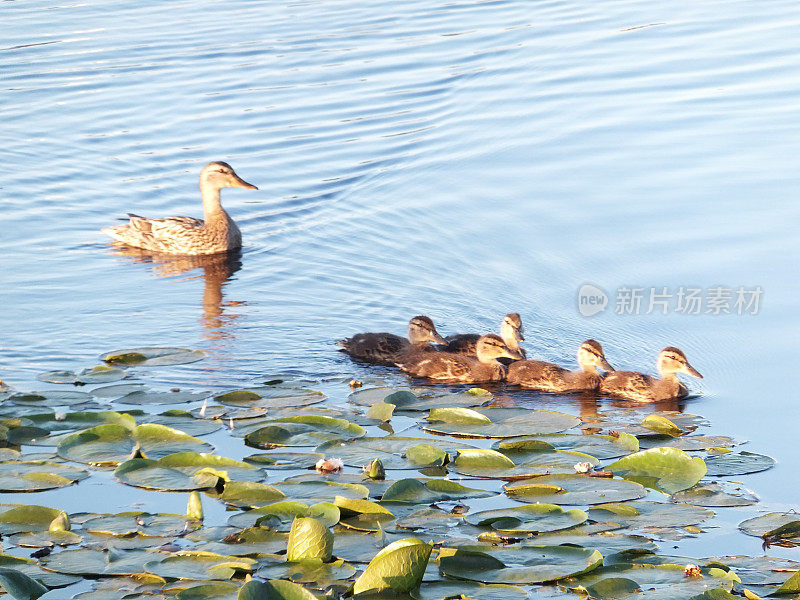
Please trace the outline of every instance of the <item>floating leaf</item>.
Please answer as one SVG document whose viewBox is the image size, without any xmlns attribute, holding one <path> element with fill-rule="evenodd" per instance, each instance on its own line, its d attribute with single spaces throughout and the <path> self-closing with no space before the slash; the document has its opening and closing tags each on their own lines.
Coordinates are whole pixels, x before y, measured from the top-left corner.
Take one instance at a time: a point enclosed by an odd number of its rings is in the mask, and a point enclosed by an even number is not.
<svg viewBox="0 0 800 600">
<path fill-rule="evenodd" d="M 363 437 L 359 439 L 346 441 L 334 440 L 320 445 L 315 449 L 329 457 L 341 458 L 346 465 L 361 468 L 365 467 L 374 459 L 380 459 L 386 469 L 417 469 L 430 466 L 442 466 L 449 458 L 449 453 L 454 453 L 457 448 L 468 448 L 468 446 L 447 440 L 433 440 L 426 438 L 394 436 L 383 437 Z"/>
<path fill-rule="evenodd" d="M 382 502 L 417 504 L 469 498 L 480 498 L 494 496 L 496 492 L 465 487 L 453 481 L 445 479 L 430 479 L 426 480 L 412 479 L 403 479 L 397 481 L 383 493 Z"/>
<path fill-rule="evenodd" d="M 603 556 L 595 550 L 565 546 L 494 547 L 488 546 L 462 546 L 455 550 L 443 549 L 439 559 L 441 573 L 449 577 L 487 583 L 524 584 L 544 583 L 590 571 L 602 564 Z"/>
<path fill-rule="evenodd" d="M 360 577 L 355 582 L 353 592 L 357 594 L 371 590 L 383 590 L 388 589 L 398 592 L 407 592 L 418 587 L 422 580 L 433 547 L 416 538 L 409 538 L 394 542 L 381 550 L 376 554 Z"/>
<path fill-rule="evenodd" d="M 709 483 L 711 484 L 698 485 L 692 488 L 673 495 L 674 500 L 707 507 L 724 507 L 747 506 L 757 503 L 758 499 L 755 495 L 737 485 L 729 483 Z"/>
<path fill-rule="evenodd" d="M 503 534 L 512 535 L 522 535 L 555 531 L 574 527 L 586 521 L 588 517 L 584 511 L 576 509 L 566 511 L 559 506 L 551 504 L 531 504 L 529 505 L 500 509 L 482 511 L 470 514 L 466 517 L 466 521 L 471 524 L 480 527 L 493 529 Z"/>
<path fill-rule="evenodd" d="M 737 453 L 729 453 L 706 456 L 705 462 L 708 469 L 707 475 L 717 477 L 741 475 L 763 471 L 768 469 L 775 465 L 775 460 L 769 456 L 742 451 Z"/>
<path fill-rule="evenodd" d="M 668 503 L 648 501 L 635 501 L 624 503 L 614 502 L 596 505 L 590 508 L 588 512 L 590 519 L 597 521 L 611 521 L 627 526 L 640 528 L 653 527 L 684 527 L 698 524 L 713 517 L 714 512 L 702 507 L 680 503 Z"/>
<path fill-rule="evenodd" d="M 84 531 L 92 533 L 117 536 L 129 536 L 136 534 L 158 537 L 175 537 L 196 529 L 202 525 L 198 522 L 190 519 L 184 515 L 168 514 L 154 514 L 138 511 L 127 512 L 100 516 L 89 519 L 83 523 L 82 527 Z"/>
<path fill-rule="evenodd" d="M 298 561 L 319 559 L 323 562 L 329 561 L 332 555 L 333 541 L 333 535 L 327 525 L 311 516 L 306 518 L 297 518 L 293 521 L 288 540 L 286 559 L 290 561 Z"/>
<path fill-rule="evenodd" d="M 486 584 L 464 581 L 428 581 L 418 589 L 410 593 L 417 600 L 437 600 L 469 598 L 475 600 L 528 600 L 528 591 L 521 587 L 509 585 Z"/>
<path fill-rule="evenodd" d="M 319 403 L 325 400 L 326 396 L 318 391 L 301 388 L 282 388 L 278 390 L 260 388 L 256 390 L 238 390 L 215 396 L 215 399 L 223 405 L 246 408 L 263 408 L 268 409 L 290 407 L 303 407 Z"/>
<path fill-rule="evenodd" d="M 129 575 L 140 573 L 145 569 L 144 564 L 156 557 L 163 556 L 156 552 L 144 550 L 130 550 L 122 552 L 107 552 L 82 548 L 54 553 L 41 559 L 41 563 L 43 567 L 63 574 L 93 576 Z"/>
<path fill-rule="evenodd" d="M 245 438 L 245 443 L 251 446 L 264 449 L 286 446 L 316 446 L 324 442 L 344 438 L 356 438 L 363 437 L 366 433 L 363 427 L 344 419 L 313 415 L 301 415 L 296 417 L 288 417 L 270 421 L 264 426 L 249 434 Z"/>
<path fill-rule="evenodd" d="M 666 447 L 660 447 L 638 452 L 622 458 L 617 461 L 605 467 L 629 480 L 638 482 L 648 487 L 658 489 L 666 493 L 671 494 L 690 488 L 699 482 L 706 474 L 706 465 L 700 457 L 691 457 L 680 449 Z"/>
<path fill-rule="evenodd" d="M 617 436 L 594 434 L 589 435 L 581 434 L 558 433 L 546 435 L 516 437 L 496 442 L 492 447 L 508 456 L 517 462 L 521 462 L 527 454 L 540 452 L 542 448 L 541 443 L 558 450 L 570 450 L 588 454 L 601 460 L 605 460 L 630 454 L 639 450 L 639 443 L 637 438 L 630 434 L 622 432 Z"/>
<path fill-rule="evenodd" d="M 98 359 L 109 364 L 123 366 L 166 366 L 192 363 L 201 360 L 205 357 L 205 353 L 199 350 L 171 347 L 142 347 L 115 351 L 102 354 Z"/>
<path fill-rule="evenodd" d="M 379 387 L 358 390 L 350 394 L 349 401 L 362 406 L 370 406 L 383 403 L 394 404 L 397 411 L 425 411 L 436 408 L 484 406 L 493 400 L 491 395 L 470 393 L 470 391 L 462 392 L 452 392 L 430 387 L 399 388 Z"/>
<path fill-rule="evenodd" d="M 659 434 L 674 437 L 682 435 L 684 432 L 679 426 L 669 419 L 661 415 L 655 414 L 650 414 L 642 422 L 642 426 Z"/>
<path fill-rule="evenodd" d="M 271 580 L 264 582 L 252 580 L 245 583 L 239 591 L 238 600 L 317 600 L 317 598 L 303 587 L 293 582 L 281 580 Z"/>
<path fill-rule="evenodd" d="M 549 503 L 565 505 L 597 504 L 607 502 L 619 502 L 640 498 L 647 494 L 645 488 L 638 483 L 615 479 L 590 477 L 583 475 L 548 475 L 517 483 L 509 484 L 504 487 L 507 495 L 513 499 L 528 503 Z"/>
<path fill-rule="evenodd" d="M 223 580 L 232 578 L 236 573 L 250 573 L 257 561 L 245 557 L 227 556 L 204 552 L 191 552 L 187 551 L 158 560 L 154 560 L 145 564 L 144 568 L 149 572 L 167 578 L 205 580 L 211 580 L 218 579 Z"/>
<path fill-rule="evenodd" d="M 512 408 L 477 408 L 475 409 L 434 409 L 422 426 L 423 430 L 433 433 L 476 438 L 504 438 L 516 436 L 553 433 L 572 428 L 580 423 L 579 418 L 563 413 L 534 409 Z"/>
<path fill-rule="evenodd" d="M 774 541 L 783 540 L 787 540 L 800 537 L 800 514 L 793 511 L 783 513 L 772 512 L 746 520 L 740 523 L 738 527 L 742 532 L 748 535 L 760 537 L 772 537 Z"/>
<path fill-rule="evenodd" d="M 15 600 L 35 600 L 48 591 L 47 587 L 21 572 L 7 567 L 2 567 L 0 570 L 0 586 Z"/>
<path fill-rule="evenodd" d="M 217 486 L 222 481 L 227 481 L 233 478 L 239 481 L 249 481 L 263 477 L 261 471 L 249 464 L 206 453 L 183 452 L 169 455 L 157 461 L 137 458 L 122 463 L 114 472 L 115 477 L 123 483 L 148 489 L 179 491 L 188 491 L 206 489 Z"/>
<path fill-rule="evenodd" d="M 542 450 L 538 452 L 526 452 L 520 458 L 521 464 L 516 464 L 505 454 L 489 449 L 460 450 L 453 464 L 454 470 L 461 474 L 476 477 L 488 477 L 511 480 L 530 478 L 535 476 L 560 473 L 571 474 L 575 471 L 574 464 L 579 463 L 586 463 L 594 467 L 600 462 L 592 456 L 577 452 L 556 450 L 547 444 L 542 444 Z"/>
<path fill-rule="evenodd" d="M 255 454 L 245 457 L 244 461 L 258 467 L 265 467 L 271 469 L 311 469 L 320 460 L 324 459 L 325 455 L 319 452 L 274 452 Z"/>
<path fill-rule="evenodd" d="M 31 505 L 18 505 L 0 504 L 0 533 L 4 535 L 23 532 L 36 532 L 47 531 L 54 519 L 65 513 L 60 510 L 43 506 Z"/>
<path fill-rule="evenodd" d="M 132 427 L 115 424 L 105 424 L 71 435 L 60 442 L 57 448 L 59 455 L 68 460 L 97 465 L 116 465 L 128 459 L 136 452 L 148 458 L 157 459 L 174 453 L 191 452 L 205 452 L 212 451 L 214 447 L 209 444 L 175 429 L 158 424 L 144 424 Z"/>
<path fill-rule="evenodd" d="M 227 520 L 229 524 L 236 527 L 249 527 L 265 525 L 278 529 L 281 524 L 289 525 L 296 517 L 314 517 L 319 519 L 329 526 L 335 525 L 339 521 L 340 515 L 339 509 L 331 503 L 323 502 L 311 505 L 296 501 L 282 501 L 266 506 L 235 514 Z M 288 525 L 284 530 L 289 530 Z"/>
<path fill-rule="evenodd" d="M 11 461 L 7 462 L 0 462 L 0 492 L 34 492 L 62 487 L 84 479 L 90 475 L 87 471 L 64 464 L 41 461 Z"/>
<path fill-rule="evenodd" d="M 270 485 L 254 482 L 246 482 L 230 481 L 225 484 L 223 492 L 219 499 L 228 504 L 239 507 L 258 507 L 273 503 L 280 500 L 285 499 L 286 495 L 280 490 Z"/>
</svg>

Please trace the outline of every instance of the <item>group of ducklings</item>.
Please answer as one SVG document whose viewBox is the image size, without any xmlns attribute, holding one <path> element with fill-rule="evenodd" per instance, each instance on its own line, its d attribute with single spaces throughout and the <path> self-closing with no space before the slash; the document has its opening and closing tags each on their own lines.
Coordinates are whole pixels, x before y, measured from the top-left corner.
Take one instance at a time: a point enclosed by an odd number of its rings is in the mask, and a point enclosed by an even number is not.
<svg viewBox="0 0 800 600">
<path fill-rule="evenodd" d="M 584 341 L 578 348 L 577 359 L 579 370 L 570 370 L 549 362 L 527 359 L 525 350 L 519 345 L 524 339 L 524 330 L 519 313 L 509 313 L 502 320 L 499 334 L 462 334 L 443 337 L 438 333 L 431 319 L 425 316 L 416 316 L 409 321 L 408 338 L 389 333 L 361 333 L 337 342 L 343 351 L 355 358 L 375 364 L 396 366 L 410 375 L 448 382 L 475 383 L 503 381 L 531 389 L 550 392 L 580 392 L 593 391 L 638 402 L 652 402 L 680 398 L 687 395 L 688 389 L 677 377 L 678 372 L 702 379 L 701 374 L 691 366 L 683 352 L 675 347 L 664 348 L 657 357 L 657 368 L 660 378 L 633 371 L 616 371 L 607 361 L 600 343 L 592 339 Z"/>
</svg>

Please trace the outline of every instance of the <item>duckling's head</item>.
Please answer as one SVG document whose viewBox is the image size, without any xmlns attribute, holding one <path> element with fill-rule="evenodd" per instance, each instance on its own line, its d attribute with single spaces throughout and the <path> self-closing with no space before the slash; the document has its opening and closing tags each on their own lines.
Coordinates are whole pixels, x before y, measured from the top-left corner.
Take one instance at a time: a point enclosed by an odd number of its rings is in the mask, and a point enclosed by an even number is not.
<svg viewBox="0 0 800 600">
<path fill-rule="evenodd" d="M 577 361 L 580 367 L 586 371 L 595 371 L 599 368 L 608 372 L 616 370 L 606 361 L 601 344 L 593 339 L 590 339 L 583 342 L 579 347 L 577 354 Z"/>
<path fill-rule="evenodd" d="M 425 316 L 415 316 L 410 321 L 408 331 L 409 339 L 412 344 L 419 344 L 427 342 L 433 342 L 442 345 L 448 344 L 438 333 L 431 319 Z"/>
<path fill-rule="evenodd" d="M 201 188 L 210 188 L 218 190 L 224 187 L 238 187 L 248 189 L 257 190 L 258 188 L 240 178 L 229 164 L 219 161 L 214 161 L 207 164 L 202 170 L 200 176 L 200 184 Z"/>
<path fill-rule="evenodd" d="M 659 373 L 662 377 L 681 372 L 694 377 L 703 378 L 701 374 L 689 364 L 684 353 L 676 347 L 666 347 L 660 353 L 657 360 L 657 366 Z"/>
<path fill-rule="evenodd" d="M 509 348 L 500 336 L 495 334 L 488 334 L 480 337 L 477 342 L 476 347 L 476 354 L 478 359 L 482 362 L 490 362 L 498 358 L 509 358 L 517 360 L 523 358 L 521 353 L 511 348 Z"/>
<path fill-rule="evenodd" d="M 518 313 L 508 313 L 505 317 L 501 325 L 500 334 L 502 338 L 511 348 L 518 348 L 518 342 L 524 341 L 524 328 L 522 324 L 521 318 Z"/>
</svg>

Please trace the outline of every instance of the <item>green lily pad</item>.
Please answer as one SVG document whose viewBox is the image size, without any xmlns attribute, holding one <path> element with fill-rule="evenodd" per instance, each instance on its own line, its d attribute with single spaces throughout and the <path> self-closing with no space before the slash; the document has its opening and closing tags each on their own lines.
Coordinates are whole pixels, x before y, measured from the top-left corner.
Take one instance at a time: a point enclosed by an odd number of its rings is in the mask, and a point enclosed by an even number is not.
<svg viewBox="0 0 800 600">
<path fill-rule="evenodd" d="M 209 392 L 167 391 L 157 391 L 146 389 L 132 392 L 114 400 L 118 403 L 130 405 L 151 405 L 174 404 L 185 404 L 202 401 L 209 396 Z"/>
<path fill-rule="evenodd" d="M 449 577 L 487 583 L 517 584 L 521 585 L 550 582 L 590 571 L 602 564 L 603 557 L 598 551 L 583 548 L 564 546 L 496 547 L 484 546 L 460 546 L 457 550 L 443 549 L 439 559 L 441 573 Z"/>
<path fill-rule="evenodd" d="M 608 502 L 620 502 L 640 498 L 646 495 L 646 489 L 638 483 L 617 479 L 590 477 L 583 475 L 548 475 L 504 486 L 506 494 L 511 498 L 521 502 L 532 503 L 550 503 L 564 505 L 598 504 Z"/>
<path fill-rule="evenodd" d="M 301 517 L 294 520 L 291 527 L 287 544 L 286 560 L 292 562 L 308 560 L 319 560 L 323 562 L 331 561 L 333 542 L 333 534 L 325 523 L 312 517 Z"/>
<path fill-rule="evenodd" d="M 271 452 L 254 454 L 244 457 L 244 461 L 257 467 L 273 469 L 311 469 L 320 460 L 324 459 L 325 455 L 319 452 L 310 452 L 306 453 L 298 452 L 276 452 Z"/>
<path fill-rule="evenodd" d="M 271 580 L 264 582 L 252 580 L 245 583 L 239 593 L 238 600 L 317 600 L 316 596 L 298 584 L 289 581 L 281 580 Z"/>
<path fill-rule="evenodd" d="M 476 477 L 486 477 L 510 480 L 530 478 L 535 476 L 561 473 L 566 474 L 571 474 L 575 472 L 575 464 L 580 463 L 587 463 L 593 467 L 600 463 L 592 456 L 578 452 L 557 450 L 544 443 L 542 451 L 538 452 L 528 452 L 524 453 L 525 459 L 519 464 L 515 464 L 507 455 L 494 450 L 488 449 L 459 450 L 452 467 L 457 472 L 461 474 Z"/>
<path fill-rule="evenodd" d="M 470 448 L 468 446 L 447 440 L 433 440 L 426 438 L 395 436 L 365 437 L 354 440 L 334 440 L 320 445 L 315 449 L 329 457 L 341 458 L 346 465 L 361 468 L 365 467 L 374 459 L 380 459 L 385 469 L 417 469 L 430 466 L 442 466 L 447 460 L 447 456 L 459 448 Z"/>
<path fill-rule="evenodd" d="M 675 437 L 656 436 L 652 437 L 639 437 L 641 448 L 662 447 L 668 447 L 675 448 L 686 451 L 696 451 L 705 450 L 715 447 L 730 447 L 738 445 L 739 442 L 730 437 L 726 436 L 688 435 L 687 436 Z"/>
<path fill-rule="evenodd" d="M 236 556 L 260 556 L 266 554 L 274 554 L 287 549 L 288 535 L 283 532 L 279 532 L 267 527 L 250 527 L 243 530 L 237 530 L 222 537 L 218 540 L 206 542 L 195 547 L 195 550 L 210 552 L 218 554 Z M 228 528 L 221 528 L 227 531 Z"/>
<path fill-rule="evenodd" d="M 521 458 L 532 452 L 535 453 L 541 450 L 540 443 L 545 443 L 555 449 L 568 450 L 585 453 L 601 460 L 605 460 L 627 455 L 639 451 L 639 442 L 635 436 L 625 433 L 621 433 L 617 436 L 594 434 L 589 435 L 581 434 L 556 433 L 547 435 L 516 437 L 498 441 L 491 447 L 505 454 L 517 462 L 521 462 Z"/>
<path fill-rule="evenodd" d="M 301 480 L 295 479 L 290 479 L 275 484 L 275 487 L 285 493 L 288 498 L 305 502 L 309 501 L 313 502 L 321 500 L 331 501 L 338 497 L 343 497 L 363 499 L 368 497 L 369 489 L 365 486 L 360 484 L 318 479 Z"/>
<path fill-rule="evenodd" d="M 66 515 L 62 510 L 42 506 L 15 504 L 0 504 L 0 534 L 6 535 L 23 532 L 36 532 L 47 531 L 55 519 Z"/>
<path fill-rule="evenodd" d="M 566 511 L 559 506 L 551 504 L 531 504 L 503 509 L 488 510 L 469 514 L 466 518 L 466 522 L 479 527 L 491 529 L 506 535 L 523 535 L 555 531 L 574 527 L 586 521 L 588 517 L 584 511 L 576 509 Z"/>
<path fill-rule="evenodd" d="M 40 548 L 45 547 L 74 545 L 82 542 L 83 538 L 79 535 L 71 531 L 40 531 L 29 533 L 19 533 L 6 537 L 10 542 L 21 547 L 27 547 Z"/>
<path fill-rule="evenodd" d="M 108 352 L 100 355 L 99 359 L 108 364 L 119 366 L 166 366 L 192 363 L 201 360 L 205 357 L 205 353 L 199 350 L 171 347 L 144 347 Z"/>
<path fill-rule="evenodd" d="M 212 451 L 214 447 L 209 444 L 175 429 L 158 424 L 145 424 L 132 427 L 115 424 L 103 424 L 66 437 L 57 447 L 58 454 L 65 459 L 95 465 L 116 465 L 138 453 L 148 458 L 156 459 L 175 453 Z"/>
<path fill-rule="evenodd" d="M 223 427 L 223 423 L 218 420 L 199 419 L 194 417 L 191 412 L 180 410 L 170 410 L 160 414 L 156 415 L 149 414 L 138 410 L 127 412 L 134 418 L 137 424 L 152 423 L 166 426 L 175 429 L 192 436 L 198 436 L 207 435 L 219 430 Z"/>
<path fill-rule="evenodd" d="M 48 588 L 20 571 L 6 567 L 0 567 L 0 586 L 15 600 L 35 600 L 47 592 Z"/>
<path fill-rule="evenodd" d="M 739 555 L 735 556 L 725 556 L 708 559 L 708 563 L 722 564 L 734 570 L 741 580 L 742 585 L 780 585 L 786 581 L 786 573 L 800 570 L 800 562 L 789 559 L 765 556 L 751 556 Z"/>
<path fill-rule="evenodd" d="M 332 503 L 322 502 L 310 505 L 299 501 L 287 500 L 243 512 L 238 513 L 229 518 L 228 522 L 231 526 L 245 528 L 264 525 L 277 530 L 289 530 L 288 526 L 296 517 L 314 517 L 319 519 L 329 526 L 335 525 L 340 520 L 340 509 Z"/>
<path fill-rule="evenodd" d="M 0 492 L 33 492 L 59 488 L 77 482 L 89 476 L 88 472 L 82 469 L 63 464 L 43 461 L 10 461 L 8 462 L 0 462 Z"/>
<path fill-rule="evenodd" d="M 217 486 L 220 482 L 234 479 L 238 481 L 254 481 L 264 477 L 260 469 L 248 464 L 212 454 L 189 452 L 183 452 L 169 455 L 156 461 L 138 458 L 129 460 L 121 464 L 114 472 L 115 477 L 123 483 L 148 489 L 183 491 L 201 490 Z"/>
<path fill-rule="evenodd" d="M 303 560 L 304 561 L 262 562 L 257 574 L 261 577 L 271 579 L 284 578 L 296 583 L 309 585 L 316 589 L 325 589 L 337 583 L 349 587 L 350 583 L 344 581 L 355 575 L 356 568 L 340 560 L 325 563 L 320 560 Z"/>
<path fill-rule="evenodd" d="M 731 453 L 712 455 L 706 457 L 705 462 L 708 469 L 708 475 L 716 477 L 733 476 L 741 475 L 763 471 L 768 469 L 775 465 L 775 460 L 769 456 L 742 451 L 737 453 Z"/>
<path fill-rule="evenodd" d="M 84 369 L 77 374 L 70 371 L 51 371 L 39 374 L 36 378 L 44 382 L 60 384 L 97 384 L 114 382 L 125 378 L 127 374 L 125 370 L 121 368 L 105 365 L 99 365 L 89 369 Z"/>
<path fill-rule="evenodd" d="M 346 438 L 357 438 L 362 437 L 367 433 L 364 428 L 347 420 L 313 415 L 303 415 L 295 417 L 290 417 L 269 421 L 267 425 L 245 436 L 245 443 L 251 446 L 264 449 L 293 446 L 315 446 L 328 441 Z"/>
<path fill-rule="evenodd" d="M 758 537 L 766 537 L 771 536 L 785 540 L 800 538 L 800 514 L 793 511 L 783 513 L 772 512 L 740 522 L 738 528 L 745 534 Z"/>
<path fill-rule="evenodd" d="M 452 408 L 432 409 L 426 423 L 422 423 L 423 430 L 432 433 L 474 438 L 504 438 L 516 436 L 555 433 L 574 427 L 580 423 L 579 418 L 563 413 L 534 409 L 510 408 L 478 408 L 474 409 Z"/>
<path fill-rule="evenodd" d="M 129 536 L 137 534 L 155 537 L 175 537 L 197 529 L 201 526 L 200 522 L 189 519 L 184 515 L 170 514 L 153 514 L 137 511 L 105 515 L 89 519 L 82 524 L 83 530 L 91 533 L 118 536 Z"/>
<path fill-rule="evenodd" d="M 691 457 L 680 449 L 666 447 L 658 447 L 638 452 L 622 458 L 606 466 L 606 468 L 628 480 L 637 482 L 649 487 L 671 494 L 690 488 L 699 482 L 706 474 L 706 464 L 700 457 Z"/>
<path fill-rule="evenodd" d="M 657 527 L 684 527 L 701 523 L 713 517 L 714 512 L 703 507 L 681 503 L 668 503 L 648 501 L 636 501 L 623 503 L 615 502 L 595 505 L 588 510 L 589 518 L 596 521 L 609 521 L 636 528 Z"/>
<path fill-rule="evenodd" d="M 469 393 L 469 391 L 461 392 L 454 392 L 428 387 L 399 388 L 387 387 L 359 389 L 349 395 L 349 401 L 359 406 L 371 406 L 377 404 L 387 403 L 395 405 L 395 411 L 425 411 L 437 408 L 448 408 L 484 406 L 492 401 L 491 395 Z"/>
<path fill-rule="evenodd" d="M 61 573 L 71 575 L 94 576 L 130 575 L 144 572 L 144 564 L 162 555 L 154 551 L 144 550 L 135 550 L 108 552 L 84 548 L 80 548 L 51 554 L 39 560 L 44 568 Z"/>
<path fill-rule="evenodd" d="M 642 426 L 658 434 L 674 437 L 679 436 L 685 433 L 679 426 L 665 416 L 656 414 L 650 414 L 641 422 Z"/>
<path fill-rule="evenodd" d="M 241 585 L 237 583 L 231 582 L 214 582 L 210 583 L 203 583 L 186 587 L 175 593 L 175 599 L 180 600 L 237 600 Z M 113 598 L 108 600 L 114 600 Z"/>
<path fill-rule="evenodd" d="M 432 536 L 434 532 L 445 531 L 443 532 L 452 533 L 454 527 L 460 527 L 459 531 L 463 531 L 465 519 L 464 515 L 451 513 L 445 511 L 437 507 L 430 507 L 421 509 L 396 520 L 395 526 L 399 528 L 417 531 L 421 530 Z"/>
<path fill-rule="evenodd" d="M 733 581 L 724 570 L 703 568 L 699 577 L 686 577 L 685 572 L 685 564 L 640 564 L 620 563 L 600 567 L 592 572 L 560 583 L 570 587 L 594 587 L 600 585 L 603 580 L 623 578 L 636 582 L 643 589 L 647 589 L 646 595 L 640 594 L 619 596 L 626 600 L 639 597 L 654 598 L 661 600 L 684 600 L 718 587 L 725 590 L 732 589 Z"/>
<path fill-rule="evenodd" d="M 143 565 L 146 571 L 166 578 L 204 580 L 223 580 L 230 579 L 238 573 L 251 573 L 256 561 L 247 557 L 227 556 L 204 552 L 184 552 L 157 560 L 152 560 Z"/>
<path fill-rule="evenodd" d="M 740 486 L 727 482 L 723 483 L 717 482 L 697 486 L 673 495 L 673 500 L 708 507 L 724 507 L 747 506 L 757 503 L 758 499 L 755 495 Z"/>
<path fill-rule="evenodd" d="M 326 396 L 318 391 L 307 389 L 281 389 L 279 393 L 272 389 L 257 388 L 257 390 L 238 390 L 215 396 L 215 400 L 224 405 L 242 408 L 264 408 L 268 409 L 288 407 L 303 407 L 319 403 L 325 400 Z"/>
<path fill-rule="evenodd" d="M 83 391 L 49 390 L 44 390 L 25 393 L 15 393 L 8 397 L 6 401 L 21 406 L 26 406 L 35 407 L 39 409 L 48 408 L 55 408 L 65 406 L 73 407 L 78 406 L 83 407 L 93 401 L 93 396 Z"/>
<path fill-rule="evenodd" d="M 393 542 L 378 552 L 361 575 L 355 582 L 353 592 L 357 594 L 368 591 L 388 589 L 398 592 L 407 592 L 418 587 L 422 580 L 433 546 L 415 538 L 409 538 Z"/>
<path fill-rule="evenodd" d="M 250 482 L 230 481 L 225 484 L 223 492 L 219 498 L 225 503 L 239 507 L 257 507 L 267 505 L 286 498 L 285 494 L 280 490 L 272 486 L 266 484 L 255 482 Z"/>
<path fill-rule="evenodd" d="M 427 582 L 418 589 L 411 592 L 411 596 L 416 600 L 461 600 L 465 599 L 480 600 L 528 600 L 528 591 L 522 587 L 509 585 L 495 584 L 484 584 L 476 582 L 462 581 L 433 581 Z"/>
<path fill-rule="evenodd" d="M 453 500 L 469 498 L 483 498 L 497 495 L 497 492 L 466 487 L 447 479 L 430 479 L 426 480 L 412 479 L 403 479 L 395 482 L 382 496 L 382 503 L 407 503 L 414 504 L 429 503 L 447 500 Z"/>
<path fill-rule="evenodd" d="M 592 532 L 593 526 L 581 526 L 540 534 L 533 538 L 522 540 L 521 545 L 548 546 L 566 545 L 573 546 L 578 546 L 599 551 L 607 559 L 608 555 L 618 553 L 637 552 L 635 553 L 655 552 L 657 546 L 650 538 L 640 535 L 621 534 L 608 531 Z"/>
</svg>

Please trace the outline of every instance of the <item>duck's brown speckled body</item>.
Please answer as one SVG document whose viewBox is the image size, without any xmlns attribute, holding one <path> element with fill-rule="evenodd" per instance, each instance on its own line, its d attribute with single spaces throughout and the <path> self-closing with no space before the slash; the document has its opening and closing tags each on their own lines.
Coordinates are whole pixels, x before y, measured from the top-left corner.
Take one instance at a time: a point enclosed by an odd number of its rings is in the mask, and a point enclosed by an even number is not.
<svg viewBox="0 0 800 600">
<path fill-rule="evenodd" d="M 428 342 L 439 344 L 445 344 L 444 340 L 438 333 L 431 319 L 425 316 L 416 316 L 410 320 L 408 331 L 410 337 L 406 338 L 391 333 L 379 332 L 360 333 L 336 342 L 341 346 L 343 351 L 355 358 L 374 364 L 394 366 L 397 361 L 402 359 L 410 352 L 425 352 L 434 350 Z"/>
<path fill-rule="evenodd" d="M 552 363 L 534 360 L 522 360 L 511 363 L 508 368 L 507 381 L 527 388 L 553 392 L 577 392 L 597 390 L 601 384 L 602 378 L 598 368 L 608 371 L 614 371 L 605 359 L 601 345 L 594 340 L 587 340 L 578 348 L 577 361 L 582 370 L 576 371 L 569 370 Z"/>
<path fill-rule="evenodd" d="M 129 224 L 106 228 L 102 230 L 117 241 L 132 246 L 156 252 L 184 255 L 203 255 L 224 252 L 241 247 L 241 233 L 237 225 L 222 207 L 220 199 L 220 189 L 224 187 L 240 187 L 253 190 L 257 188 L 241 179 L 226 162 L 211 162 L 204 167 L 200 176 L 200 185 L 204 210 L 204 220 L 181 216 L 155 219 L 145 218 L 129 213 Z"/>
<path fill-rule="evenodd" d="M 498 335 L 490 334 L 479 337 L 477 344 L 477 356 L 473 357 L 465 354 L 440 352 L 432 353 L 423 353 L 415 352 L 411 353 L 401 362 L 396 365 L 409 374 L 432 379 L 463 383 L 478 383 L 504 380 L 506 368 L 496 360 L 502 357 L 514 359 L 520 359 L 521 355 L 508 347 Z"/>
<path fill-rule="evenodd" d="M 674 347 L 666 347 L 659 355 L 657 361 L 657 368 L 661 379 L 643 373 L 626 371 L 616 371 L 608 375 L 601 383 L 600 391 L 605 394 L 638 402 L 653 402 L 680 398 L 686 396 L 688 392 L 687 388 L 677 377 L 677 373 L 681 372 L 697 378 L 702 378 L 701 374 L 691 366 L 682 351 Z"/>
<path fill-rule="evenodd" d="M 520 315 L 517 313 L 509 313 L 504 318 L 501 324 L 500 331 L 500 335 L 502 339 L 509 348 L 521 354 L 523 358 L 527 355 L 525 351 L 518 342 L 524 341 L 524 329 L 522 324 Z M 477 340 L 481 337 L 479 334 L 457 334 L 444 337 L 448 345 L 440 349 L 445 352 L 471 355 L 475 357 L 476 353 Z"/>
</svg>

